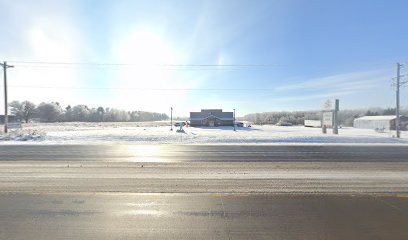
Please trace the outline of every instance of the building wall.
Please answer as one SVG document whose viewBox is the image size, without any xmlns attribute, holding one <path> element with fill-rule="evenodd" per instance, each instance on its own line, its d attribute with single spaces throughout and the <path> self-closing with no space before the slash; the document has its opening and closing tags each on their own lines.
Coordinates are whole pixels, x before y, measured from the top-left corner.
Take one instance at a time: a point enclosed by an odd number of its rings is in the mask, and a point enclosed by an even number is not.
<svg viewBox="0 0 408 240">
<path fill-rule="evenodd" d="M 391 124 L 392 120 L 388 120 L 386 119 L 382 120 L 356 119 L 354 122 L 353 126 L 356 128 L 367 129 L 376 129 L 376 128 L 380 129 L 384 128 L 386 130 L 391 130 Z"/>
<path fill-rule="evenodd" d="M 196 126 L 200 126 L 202 124 L 201 121 L 198 121 L 190 120 L 190 126 L 194 126 L 192 127 Z"/>
<path fill-rule="evenodd" d="M 21 121 L 14 115 L 8 115 L 8 122 L 10 123 L 17 122 Z M 5 118 L 5 116 L 4 115 L 0 115 L 0 124 L 4 124 Z"/>
<path fill-rule="evenodd" d="M 223 113 L 221 109 L 202 109 L 201 112 L 190 112 L 190 125 L 193 126 L 208 126 L 212 125 L 213 122 L 215 126 L 233 126 L 233 112 L 224 112 Z M 211 119 L 205 119 L 209 117 L 210 116 L 214 116 L 217 118 L 211 117 L 209 118 Z"/>
<path fill-rule="evenodd" d="M 220 120 L 216 121 L 215 127 L 216 126 L 233 126 L 233 120 Z M 190 126 L 194 127 L 195 126 L 209 126 L 209 122 L 207 121 L 195 121 L 191 120 L 190 122 Z"/>
<path fill-rule="evenodd" d="M 401 117 L 400 118 L 400 130 L 405 131 L 407 131 L 408 129 L 408 117 L 403 116 Z M 391 130 L 396 130 L 395 127 L 395 120 L 393 120 L 393 122 L 391 124 Z"/>
<path fill-rule="evenodd" d="M 355 119 L 354 122 L 353 126 L 356 128 L 367 129 L 376 129 L 376 128 L 380 129 L 384 128 L 384 130 L 388 130 L 388 131 L 392 130 L 396 130 L 395 127 L 395 119 L 380 119 L 382 120 L 376 119 Z M 402 116 L 400 118 L 400 130 L 404 131 L 408 131 L 408 117 Z"/>
<path fill-rule="evenodd" d="M 233 126 L 234 125 L 234 121 L 232 120 L 223 120 L 222 123 L 223 124 L 219 126 Z"/>
</svg>

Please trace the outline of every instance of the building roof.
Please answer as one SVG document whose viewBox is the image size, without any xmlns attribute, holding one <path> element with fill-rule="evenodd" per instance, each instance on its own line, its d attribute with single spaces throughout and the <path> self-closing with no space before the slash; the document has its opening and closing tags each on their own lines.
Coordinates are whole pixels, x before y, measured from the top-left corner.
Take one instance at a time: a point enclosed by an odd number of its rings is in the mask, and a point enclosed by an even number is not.
<svg viewBox="0 0 408 240">
<path fill-rule="evenodd" d="M 222 117 L 218 117 L 213 115 L 209 115 L 211 116 L 204 117 L 190 118 L 191 121 L 199 121 L 207 119 L 211 117 L 212 117 L 222 120 L 226 121 L 230 120 L 234 120 L 234 118 Z"/>
<path fill-rule="evenodd" d="M 222 111 L 222 109 L 201 109 L 202 113 L 204 111 Z"/>
<path fill-rule="evenodd" d="M 366 116 L 354 119 L 357 120 L 392 120 L 396 118 L 396 116 L 394 115 L 384 115 L 380 116 Z M 399 116 L 402 117 L 404 116 Z"/>
<path fill-rule="evenodd" d="M 200 121 L 206 119 L 210 117 L 214 117 L 221 120 L 233 120 L 233 112 L 222 112 L 222 110 L 220 109 L 214 109 L 204 110 L 204 109 L 200 112 L 190 112 L 190 120 L 195 121 Z"/>
</svg>

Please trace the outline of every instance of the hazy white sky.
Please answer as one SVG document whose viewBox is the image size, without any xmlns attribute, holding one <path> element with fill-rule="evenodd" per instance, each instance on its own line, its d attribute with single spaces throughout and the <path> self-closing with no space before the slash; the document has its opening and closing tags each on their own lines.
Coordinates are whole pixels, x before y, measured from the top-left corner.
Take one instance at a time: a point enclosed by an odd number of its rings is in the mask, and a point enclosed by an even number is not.
<svg viewBox="0 0 408 240">
<path fill-rule="evenodd" d="M 342 108 L 353 108 L 375 106 L 394 106 L 394 90 L 391 86 L 391 79 L 395 74 L 395 61 L 408 62 L 407 34 L 405 30 L 407 2 L 395 0 L 359 1 L 290 0 L 242 1 L 238 0 L 210 1 L 81 1 L 77 0 L 39 1 L 20 0 L 8 1 L 0 0 L 0 15 L 7 20 L 0 23 L 0 60 L 8 61 L 16 67 L 9 70 L 9 100 L 31 100 L 38 104 L 43 101 L 57 101 L 64 105 L 86 104 L 92 107 L 104 106 L 132 110 L 168 112 L 172 105 L 176 115 L 187 116 L 189 111 L 207 108 L 237 109 L 238 116 L 248 113 L 265 111 L 319 109 L 327 98 L 340 98 Z M 66 65 L 44 64 L 28 64 L 26 62 L 124 63 L 129 65 L 114 66 L 83 64 Z M 244 67 L 224 66 L 239 64 L 269 65 L 268 66 Z M 402 93 L 402 105 L 408 105 L 405 88 Z M 174 67 L 169 65 L 189 65 Z"/>
</svg>

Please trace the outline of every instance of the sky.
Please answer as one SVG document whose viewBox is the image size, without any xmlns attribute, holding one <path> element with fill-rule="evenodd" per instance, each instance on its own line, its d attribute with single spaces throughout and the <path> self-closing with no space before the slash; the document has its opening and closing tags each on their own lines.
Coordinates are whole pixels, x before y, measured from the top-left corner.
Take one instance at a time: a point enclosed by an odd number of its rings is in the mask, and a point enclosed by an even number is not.
<svg viewBox="0 0 408 240">
<path fill-rule="evenodd" d="M 340 109 L 374 107 L 393 107 L 395 103 L 395 88 L 392 84 L 397 62 L 406 63 L 400 72 L 408 74 L 408 34 L 406 30 L 408 2 L 404 0 L 237 0 L 184 1 L 176 0 L 161 1 L 115 0 L 64 0 L 54 1 L 36 0 L 0 0 L 0 61 L 6 61 L 15 67 L 7 70 L 9 90 L 9 100 L 30 100 L 37 104 L 44 102 L 59 102 L 62 106 L 84 104 L 93 107 L 103 106 L 129 110 L 142 110 L 168 113 L 173 106 L 175 116 L 188 116 L 189 112 L 209 108 L 236 109 L 237 116 L 258 112 L 304 110 L 320 110 L 327 99 L 340 99 Z M 408 106 L 407 89 L 403 88 L 401 94 L 401 106 Z M 3 91 L 0 92 L 0 111 L 4 112 Z"/>
</svg>

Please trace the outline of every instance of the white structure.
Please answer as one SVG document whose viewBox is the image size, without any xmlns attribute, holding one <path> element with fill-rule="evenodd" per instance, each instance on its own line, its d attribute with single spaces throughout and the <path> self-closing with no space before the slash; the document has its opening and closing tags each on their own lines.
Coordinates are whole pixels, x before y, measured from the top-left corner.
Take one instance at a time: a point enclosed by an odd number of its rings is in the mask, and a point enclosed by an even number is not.
<svg viewBox="0 0 408 240">
<path fill-rule="evenodd" d="M 389 116 L 366 116 L 359 118 L 355 119 L 354 122 L 353 126 L 356 128 L 369 129 L 388 130 L 395 130 L 395 124 L 396 116 L 391 115 Z M 407 130 L 408 124 L 408 118 L 403 116 L 400 117 L 400 121 L 401 130 Z"/>
<path fill-rule="evenodd" d="M 321 125 L 321 120 L 304 120 L 304 126 L 307 127 L 312 127 L 319 128 L 323 125 Z"/>
</svg>

